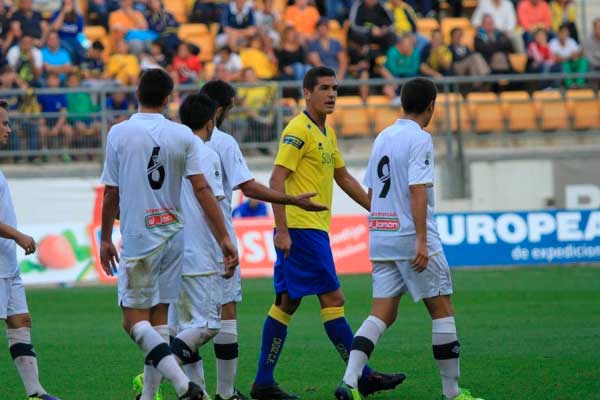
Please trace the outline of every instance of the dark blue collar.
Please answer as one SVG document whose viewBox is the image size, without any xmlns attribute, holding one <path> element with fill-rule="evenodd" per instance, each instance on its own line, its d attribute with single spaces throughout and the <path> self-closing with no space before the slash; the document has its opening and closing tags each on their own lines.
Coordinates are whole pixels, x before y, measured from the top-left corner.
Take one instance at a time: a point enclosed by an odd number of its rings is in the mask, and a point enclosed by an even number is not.
<svg viewBox="0 0 600 400">
<path fill-rule="evenodd" d="M 322 130 L 320 127 L 311 117 L 305 109 L 303 112 L 309 119 L 309 120 L 313 122 L 313 123 L 321 132 L 324 136 L 327 136 L 326 128 L 325 126 Z"/>
</svg>

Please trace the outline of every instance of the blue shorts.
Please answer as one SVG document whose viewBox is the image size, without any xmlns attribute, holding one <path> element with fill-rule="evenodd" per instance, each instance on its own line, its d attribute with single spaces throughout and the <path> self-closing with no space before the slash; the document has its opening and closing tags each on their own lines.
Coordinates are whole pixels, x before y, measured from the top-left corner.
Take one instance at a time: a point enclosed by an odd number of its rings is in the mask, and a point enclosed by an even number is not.
<svg viewBox="0 0 600 400">
<path fill-rule="evenodd" d="M 274 283 L 276 295 L 287 292 L 291 299 L 299 299 L 308 295 L 319 295 L 337 290 L 340 285 L 335 269 L 328 233 L 317 229 L 301 229 L 293 228 L 288 231 L 293 242 L 288 257 L 284 258 L 283 252 L 276 248 L 277 258 L 274 268 Z"/>
</svg>

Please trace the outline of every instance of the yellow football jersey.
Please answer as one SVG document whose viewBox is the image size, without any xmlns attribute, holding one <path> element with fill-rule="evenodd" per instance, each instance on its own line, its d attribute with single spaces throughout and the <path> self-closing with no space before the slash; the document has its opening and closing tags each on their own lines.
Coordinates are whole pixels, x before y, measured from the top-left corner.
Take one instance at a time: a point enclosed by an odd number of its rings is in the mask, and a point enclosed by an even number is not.
<svg viewBox="0 0 600 400">
<path fill-rule="evenodd" d="M 312 192 L 318 193 L 312 200 L 328 206 L 330 210 L 319 212 L 308 212 L 294 206 L 286 206 L 286 215 L 289 228 L 301 228 L 318 229 L 328 232 L 330 227 L 332 198 L 334 175 L 334 169 L 345 166 L 343 158 L 338 148 L 335 134 L 332 128 L 326 125 L 326 132 L 322 131 L 316 123 L 309 117 L 307 113 L 303 112 L 290 121 L 281 135 L 278 152 L 274 164 L 284 167 L 294 172 L 287 178 L 285 185 L 286 194 L 294 195 Z"/>
</svg>

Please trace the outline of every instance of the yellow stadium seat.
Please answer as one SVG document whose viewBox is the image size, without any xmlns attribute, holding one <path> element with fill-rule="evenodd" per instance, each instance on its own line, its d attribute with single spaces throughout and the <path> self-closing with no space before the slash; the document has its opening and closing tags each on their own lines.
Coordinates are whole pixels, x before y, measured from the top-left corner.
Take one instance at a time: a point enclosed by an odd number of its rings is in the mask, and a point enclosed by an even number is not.
<svg viewBox="0 0 600 400">
<path fill-rule="evenodd" d="M 471 26 L 468 26 L 470 27 L 464 29 L 462 43 L 467 46 L 470 50 L 474 50 L 474 46 L 475 38 L 477 33 L 475 28 Z"/>
<path fill-rule="evenodd" d="M 282 18 L 283 16 L 287 7 L 287 0 L 274 0 L 273 4 L 273 8 L 279 13 Z"/>
<path fill-rule="evenodd" d="M 187 23 L 185 24 L 181 24 L 178 30 L 178 37 L 183 40 L 187 37 L 191 36 L 195 36 L 204 35 L 209 33 L 209 29 L 205 24 L 197 23 Z"/>
<path fill-rule="evenodd" d="M 503 130 L 504 119 L 503 119 L 501 107 L 496 93 L 490 92 L 475 92 L 467 94 L 467 99 L 469 114 L 473 123 L 475 133 L 499 132 Z"/>
<path fill-rule="evenodd" d="M 573 121 L 573 129 L 588 129 L 600 127 L 600 110 L 597 97 L 592 89 L 573 89 L 571 90 L 567 90 L 566 95 L 567 103 L 569 114 Z"/>
<path fill-rule="evenodd" d="M 337 40 L 344 46 L 346 45 L 347 31 L 344 27 L 340 26 L 339 22 L 336 20 L 330 20 L 328 25 L 330 37 Z"/>
<path fill-rule="evenodd" d="M 212 60 L 214 55 L 214 36 L 209 31 L 208 27 L 204 24 L 182 24 L 179 29 L 178 34 L 179 38 L 184 41 L 195 45 L 200 48 L 200 52 L 199 56 L 201 61 L 206 62 Z"/>
<path fill-rule="evenodd" d="M 528 93 L 524 91 L 516 91 L 512 92 L 504 92 L 500 94 L 501 103 L 504 115 L 508 122 L 508 129 L 512 132 L 524 131 L 537 129 L 537 120 L 535 108 Z"/>
<path fill-rule="evenodd" d="M 168 0 L 163 2 L 165 9 L 173 14 L 175 18 L 179 23 L 183 23 L 187 22 L 187 14 L 188 12 L 187 7 L 186 0 Z"/>
<path fill-rule="evenodd" d="M 527 54 L 523 53 L 512 53 L 508 55 L 509 57 L 509 61 L 513 70 L 518 73 L 524 73 L 526 69 L 527 65 L 528 58 Z"/>
<path fill-rule="evenodd" d="M 369 96 L 367 101 L 371 122 L 371 126 L 373 127 L 375 134 L 379 134 L 384 129 L 391 125 L 403 115 L 401 106 L 392 106 L 390 99 L 386 96 Z"/>
<path fill-rule="evenodd" d="M 454 18 L 443 18 L 441 22 L 441 29 L 445 42 L 448 43 L 450 42 L 450 35 L 451 31 L 455 28 L 461 28 L 466 31 L 468 29 L 473 28 L 468 18 L 462 17 L 458 17 Z"/>
<path fill-rule="evenodd" d="M 567 130 L 569 127 L 569 119 L 566 104 L 563 100 L 561 92 L 558 90 L 546 90 L 542 91 L 536 91 L 533 96 L 534 101 L 538 115 L 541 121 L 540 126 L 543 131 Z"/>
<path fill-rule="evenodd" d="M 336 109 L 334 113 L 333 120 L 336 133 L 340 136 L 367 136 L 371 134 L 369 114 L 368 109 L 359 96 L 349 96 L 347 97 L 338 97 L 336 103 Z"/>
<path fill-rule="evenodd" d="M 422 35 L 430 39 L 431 37 L 431 32 L 436 29 L 440 29 L 438 21 L 434 18 L 419 18 L 416 22 L 417 31 Z"/>
<path fill-rule="evenodd" d="M 436 99 L 434 114 L 428 128 L 433 133 L 438 133 L 443 134 L 447 133 L 449 128 L 453 132 L 458 131 L 460 122 L 460 130 L 464 132 L 469 129 L 469 122 L 468 111 L 460 94 L 454 93 L 439 93 Z M 448 127 L 448 120 L 450 123 L 450 127 Z"/>
</svg>

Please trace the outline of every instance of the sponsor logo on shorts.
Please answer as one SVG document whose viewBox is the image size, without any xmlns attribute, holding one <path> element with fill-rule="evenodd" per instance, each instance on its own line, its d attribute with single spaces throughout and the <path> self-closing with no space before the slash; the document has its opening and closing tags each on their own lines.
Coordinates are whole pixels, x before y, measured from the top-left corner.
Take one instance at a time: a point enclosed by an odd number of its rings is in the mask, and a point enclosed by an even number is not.
<svg viewBox="0 0 600 400">
<path fill-rule="evenodd" d="M 375 218 L 369 218 L 369 227 L 370 231 L 398 231 L 400 227 L 399 219 L 395 218 L 384 218 L 379 217 Z"/>
<path fill-rule="evenodd" d="M 152 214 L 146 216 L 146 227 L 150 229 L 166 226 L 179 222 L 178 218 L 175 214 L 168 212 L 164 212 L 160 213 Z"/>
<path fill-rule="evenodd" d="M 305 142 L 301 139 L 293 135 L 286 135 L 283 139 L 283 144 L 288 144 L 300 149 L 304 146 Z"/>
</svg>

